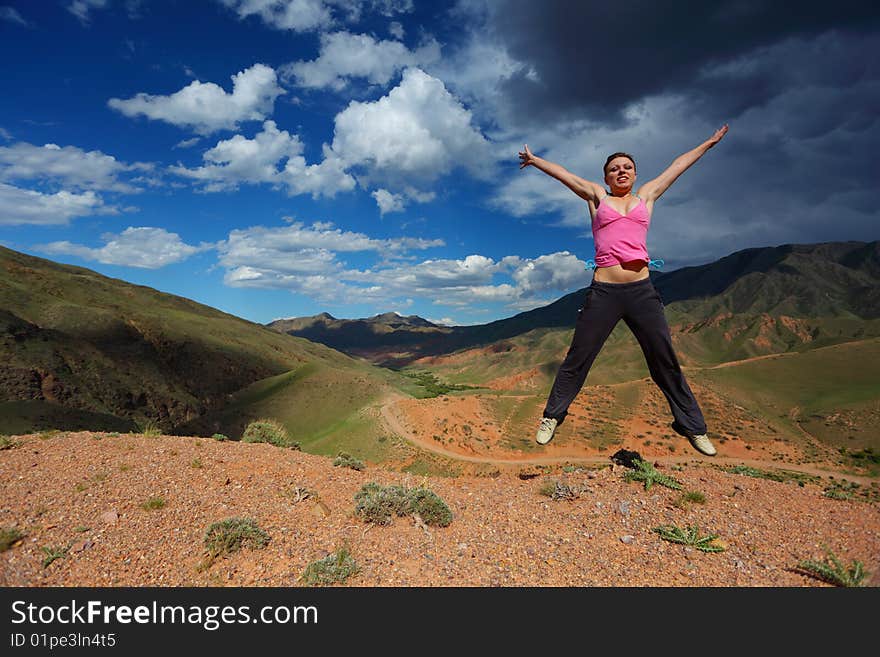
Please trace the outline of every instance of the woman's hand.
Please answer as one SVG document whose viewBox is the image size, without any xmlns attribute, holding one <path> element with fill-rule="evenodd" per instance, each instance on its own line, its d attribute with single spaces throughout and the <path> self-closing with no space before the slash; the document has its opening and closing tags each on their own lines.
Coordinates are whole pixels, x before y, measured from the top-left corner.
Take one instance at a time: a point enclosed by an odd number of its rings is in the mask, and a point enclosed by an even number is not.
<svg viewBox="0 0 880 657">
<path fill-rule="evenodd" d="M 530 165 L 534 164 L 534 157 L 526 143 L 524 146 L 524 150 L 518 153 L 521 160 L 520 169 L 522 169 Z"/>
<path fill-rule="evenodd" d="M 728 131 L 728 126 L 729 125 L 725 124 L 714 133 L 712 137 L 708 140 L 710 148 L 719 142 L 725 135 Z"/>
</svg>

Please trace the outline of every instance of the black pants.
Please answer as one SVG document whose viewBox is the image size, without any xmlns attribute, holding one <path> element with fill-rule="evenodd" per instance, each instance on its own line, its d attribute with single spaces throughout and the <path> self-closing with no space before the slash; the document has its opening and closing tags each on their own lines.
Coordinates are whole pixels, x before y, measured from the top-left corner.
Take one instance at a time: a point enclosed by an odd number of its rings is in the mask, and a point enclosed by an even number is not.
<svg viewBox="0 0 880 657">
<path fill-rule="evenodd" d="M 686 381 L 674 352 L 661 298 L 649 278 L 639 281 L 628 283 L 607 283 L 594 281 L 588 289 L 583 307 L 579 312 L 571 346 L 558 372 L 546 405 L 543 415 L 563 421 L 569 407 L 583 386 L 590 368 L 604 343 L 622 317 L 642 347 L 653 381 L 659 386 L 668 401 L 674 420 L 671 427 L 682 436 L 706 434 L 706 424 L 698 404 Z"/>
</svg>

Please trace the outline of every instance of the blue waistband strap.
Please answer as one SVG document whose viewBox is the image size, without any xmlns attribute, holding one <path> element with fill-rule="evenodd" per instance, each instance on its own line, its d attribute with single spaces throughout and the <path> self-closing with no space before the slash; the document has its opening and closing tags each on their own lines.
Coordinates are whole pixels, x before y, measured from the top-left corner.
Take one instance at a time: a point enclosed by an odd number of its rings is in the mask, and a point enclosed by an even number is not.
<svg viewBox="0 0 880 657">
<path fill-rule="evenodd" d="M 665 264 L 663 259 L 651 259 L 647 262 L 649 267 L 654 267 L 660 270 Z M 593 270 L 597 268 L 596 262 L 592 259 L 588 259 L 585 264 L 585 269 Z"/>
</svg>

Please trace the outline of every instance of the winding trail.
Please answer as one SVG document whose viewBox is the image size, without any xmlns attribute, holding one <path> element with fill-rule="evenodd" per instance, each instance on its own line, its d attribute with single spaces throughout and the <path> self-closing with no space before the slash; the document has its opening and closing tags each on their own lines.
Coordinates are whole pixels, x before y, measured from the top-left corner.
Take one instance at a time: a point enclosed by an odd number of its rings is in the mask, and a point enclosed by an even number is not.
<svg viewBox="0 0 880 657">
<path fill-rule="evenodd" d="M 388 395 L 380 406 L 380 415 L 389 430 L 419 448 L 454 460 L 487 465 L 555 465 L 567 463 L 600 464 L 608 464 L 609 456 L 585 456 L 581 454 L 556 454 L 552 456 L 519 456 L 511 458 L 502 458 L 461 454 L 414 435 L 406 429 L 393 409 L 394 404 L 405 397 L 397 395 Z M 686 456 L 652 456 L 650 460 L 666 464 L 699 463 L 709 465 L 743 465 L 763 469 L 780 469 L 825 478 L 832 477 L 869 485 L 876 480 L 869 477 L 847 474 L 825 470 L 807 465 L 785 463 L 774 461 L 717 456 L 709 457 L 697 454 Z"/>
</svg>

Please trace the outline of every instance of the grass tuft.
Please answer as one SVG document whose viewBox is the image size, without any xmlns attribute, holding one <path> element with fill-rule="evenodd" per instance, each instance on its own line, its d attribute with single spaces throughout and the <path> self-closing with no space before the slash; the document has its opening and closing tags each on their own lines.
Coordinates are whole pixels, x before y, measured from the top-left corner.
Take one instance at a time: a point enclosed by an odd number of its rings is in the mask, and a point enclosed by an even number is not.
<svg viewBox="0 0 880 657">
<path fill-rule="evenodd" d="M 335 552 L 322 559 L 309 564 L 301 577 L 302 582 L 309 586 L 322 586 L 341 583 L 360 572 L 358 565 L 350 553 L 347 547 L 342 547 Z"/>
<path fill-rule="evenodd" d="M 0 450 L 11 449 L 17 447 L 21 444 L 20 441 L 14 440 L 8 436 L 4 435 L 0 435 Z"/>
<path fill-rule="evenodd" d="M 14 527 L 4 527 L 0 529 L 0 552 L 3 552 L 9 549 L 18 541 L 26 536 Z"/>
<path fill-rule="evenodd" d="M 687 491 L 680 496 L 674 503 L 675 506 L 681 508 L 686 508 L 688 504 L 706 504 L 706 499 L 704 494 L 697 491 Z"/>
<path fill-rule="evenodd" d="M 768 471 L 742 465 L 738 465 L 722 469 L 728 472 L 735 474 L 739 474 L 756 478 L 761 478 L 784 483 L 788 481 L 794 481 L 802 486 L 806 483 L 814 483 L 818 481 L 818 477 L 797 472 L 781 470 L 773 471 Z"/>
<path fill-rule="evenodd" d="M 157 423 L 151 420 L 149 420 L 139 427 L 141 435 L 148 437 L 155 437 L 163 435 L 163 433 L 161 429 Z"/>
<path fill-rule="evenodd" d="M 337 467 L 347 467 L 359 471 L 364 470 L 366 466 L 363 461 L 355 458 L 344 452 L 340 452 L 334 460 L 333 465 Z"/>
<path fill-rule="evenodd" d="M 144 510 L 155 510 L 159 509 L 164 508 L 166 503 L 162 497 L 151 497 L 141 505 Z"/>
</svg>

